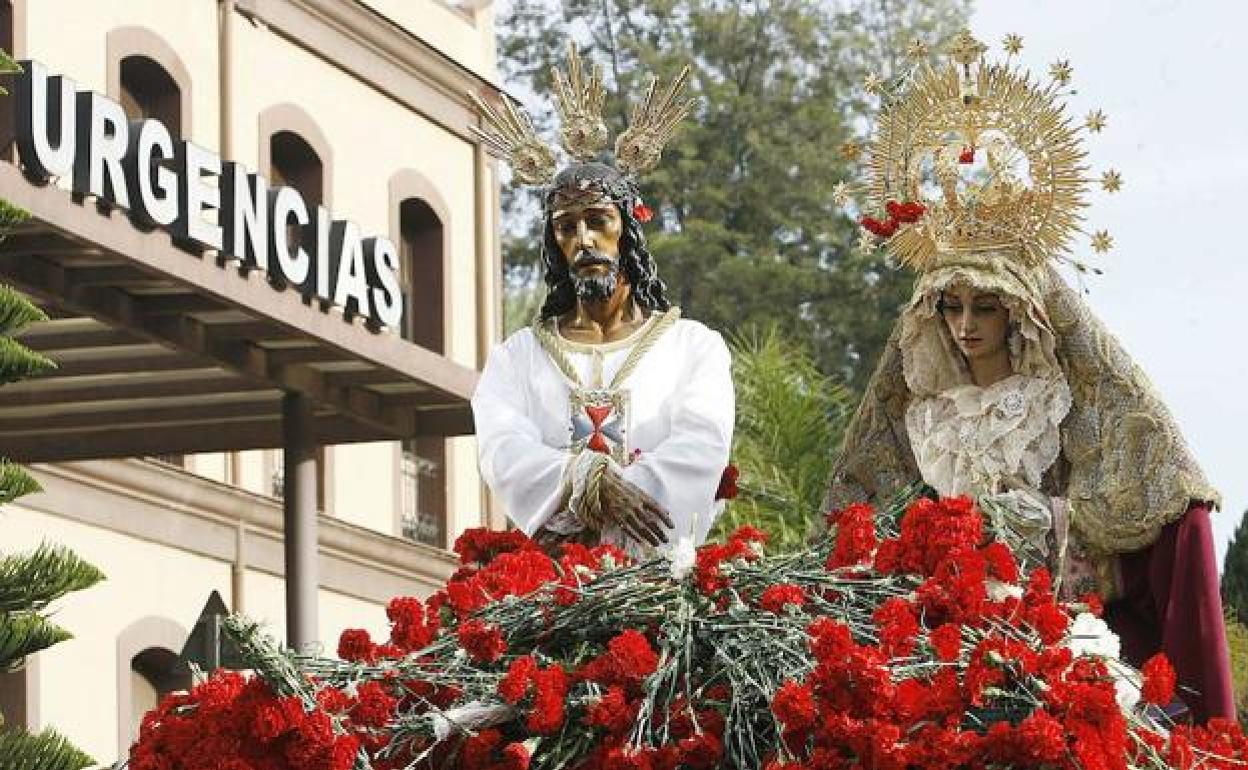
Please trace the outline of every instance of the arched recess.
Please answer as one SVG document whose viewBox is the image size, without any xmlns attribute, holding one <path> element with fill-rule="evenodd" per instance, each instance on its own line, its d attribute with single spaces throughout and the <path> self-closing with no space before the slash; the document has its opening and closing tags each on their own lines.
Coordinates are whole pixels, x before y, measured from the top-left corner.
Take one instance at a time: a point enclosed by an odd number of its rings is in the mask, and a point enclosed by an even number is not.
<svg viewBox="0 0 1248 770">
<path fill-rule="evenodd" d="M 258 120 L 259 146 L 258 150 L 259 170 L 274 186 L 289 186 L 298 190 L 311 210 L 317 204 L 331 209 L 333 169 L 333 156 L 330 144 L 320 126 L 303 108 L 291 103 L 281 103 L 267 108 L 260 113 Z M 333 451 L 320 445 L 316 450 L 317 472 L 317 508 L 324 513 L 333 514 Z M 292 249 L 297 248 L 303 236 L 297 227 L 292 226 L 287 235 Z M 275 453 L 269 461 L 275 469 L 281 467 L 281 457 Z"/>
<path fill-rule="evenodd" d="M 258 167 L 261 173 L 268 176 L 272 173 L 274 137 L 280 134 L 294 134 L 314 152 L 321 165 L 322 181 L 319 203 L 327 208 L 332 206 L 333 156 L 330 143 L 316 121 L 301 107 L 287 102 L 267 107 L 259 116 L 259 130 Z"/>
<path fill-rule="evenodd" d="M 192 122 L 193 84 L 189 70 L 173 48 L 153 30 L 139 26 L 127 26 L 110 30 L 106 38 L 107 72 L 107 95 L 124 104 L 128 95 L 123 87 L 123 62 L 128 62 L 127 67 L 138 70 L 128 74 L 149 82 L 159 83 L 160 73 L 152 70 L 143 60 L 156 65 L 178 88 L 177 126 L 167 125 L 175 136 L 186 138 L 192 135 Z M 155 110 L 156 114 L 147 115 L 160 119 L 162 110 Z"/>
<path fill-rule="evenodd" d="M 152 700 L 168 692 L 189 686 L 189 675 L 172 670 L 172 664 L 188 638 L 188 631 L 172 619 L 156 616 L 148 616 L 133 622 L 120 632 L 117 641 L 117 731 L 119 754 L 124 756 L 128 748 L 138 736 L 140 711 L 152 705 Z"/>
<path fill-rule="evenodd" d="M 425 176 L 412 169 L 404 169 L 392 176 L 389 185 L 390 234 L 400 253 L 400 283 L 404 296 L 404 320 L 399 332 L 403 338 L 437 353 L 446 354 L 450 339 L 450 252 L 451 212 L 440 192 Z M 430 437 L 401 442 L 397 453 L 398 511 L 400 517 L 396 530 L 406 538 L 438 547 L 446 547 L 448 531 L 448 481 L 452 476 L 449 466 L 450 458 L 445 439 Z"/>
</svg>

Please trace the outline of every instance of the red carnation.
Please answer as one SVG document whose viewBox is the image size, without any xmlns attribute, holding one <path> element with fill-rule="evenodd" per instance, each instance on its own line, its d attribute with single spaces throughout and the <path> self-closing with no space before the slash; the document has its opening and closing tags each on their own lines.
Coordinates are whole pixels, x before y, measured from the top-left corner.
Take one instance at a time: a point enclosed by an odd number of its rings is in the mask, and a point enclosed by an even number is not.
<svg viewBox="0 0 1248 770">
<path fill-rule="evenodd" d="M 525 727 L 531 732 L 538 734 L 552 734 L 558 732 L 562 726 L 565 718 L 564 703 L 568 687 L 567 675 L 563 668 L 556 664 L 533 673 L 533 679 L 535 691 L 532 708 Z"/>
<path fill-rule="evenodd" d="M 653 210 L 643 202 L 639 201 L 634 206 L 632 211 L 634 216 L 639 222 L 644 223 L 649 222 L 653 217 Z"/>
<path fill-rule="evenodd" d="M 340 636 L 337 652 L 338 656 L 344 660 L 355 662 L 371 663 L 376 660 L 375 646 L 372 642 L 368 631 L 364 629 L 345 629 Z"/>
<path fill-rule="evenodd" d="M 892 218 L 882 221 L 865 215 L 860 221 L 862 227 L 875 235 L 884 238 L 890 237 L 897 231 L 899 224 L 897 220 Z"/>
<path fill-rule="evenodd" d="M 892 597 L 879 606 L 871 617 L 878 627 L 880 646 L 885 653 L 892 657 L 902 657 L 910 654 L 913 648 L 914 639 L 920 628 L 913 604 L 902 597 Z"/>
<path fill-rule="evenodd" d="M 462 647 L 475 659 L 482 662 L 492 662 L 498 659 L 506 650 L 506 644 L 498 628 L 476 619 L 463 622 L 457 631 L 457 637 Z"/>
<path fill-rule="evenodd" d="M 929 641 L 941 661 L 950 662 L 957 660 L 960 654 L 961 638 L 961 628 L 958 624 L 947 623 L 929 632 Z"/>
<path fill-rule="evenodd" d="M 736 498 L 739 492 L 737 481 L 739 477 L 739 469 L 734 465 L 730 463 L 723 470 L 719 484 L 714 497 L 715 500 L 731 500 Z"/>
<path fill-rule="evenodd" d="M 529 750 L 525 744 L 516 742 L 508 743 L 503 752 L 503 760 L 502 764 L 503 770 L 526 770 L 529 766 L 531 758 Z"/>
<path fill-rule="evenodd" d="M 818 711 L 813 692 L 809 686 L 793 680 L 787 680 L 777 691 L 772 701 L 771 708 L 777 719 L 784 723 L 787 729 L 799 731 L 807 729 L 814 725 L 818 716 Z"/>
<path fill-rule="evenodd" d="M 655 672 L 658 665 L 658 656 L 645 635 L 638 631 L 629 629 L 609 641 L 608 645 L 609 655 L 620 671 L 625 677 L 639 680 Z"/>
<path fill-rule="evenodd" d="M 605 728 L 609 734 L 620 735 L 624 733 L 631 727 L 636 715 L 636 708 L 628 702 L 624 689 L 618 685 L 611 685 L 607 691 L 597 702 L 590 705 L 586 711 L 586 720 L 588 724 Z"/>
<path fill-rule="evenodd" d="M 916 202 L 907 202 L 899 203 L 895 201 L 888 201 L 885 206 L 890 219 L 902 224 L 913 223 L 918 221 L 918 220 L 926 210 L 923 204 Z"/>
<path fill-rule="evenodd" d="M 1176 679 L 1176 673 L 1168 659 L 1163 653 L 1158 653 L 1149 659 L 1142 668 L 1144 679 L 1142 694 L 1143 701 L 1160 706 L 1165 706 L 1171 703 L 1175 697 Z"/>
<path fill-rule="evenodd" d="M 854 505 L 840 512 L 836 518 L 836 545 L 826 564 L 827 569 L 832 569 L 869 562 L 878 542 L 875 530 L 873 509 L 866 505 Z"/>
<path fill-rule="evenodd" d="M 537 670 L 537 663 L 530 654 L 516 658 L 510 665 L 507 673 L 500 681 L 497 689 L 500 695 L 505 701 L 514 705 L 524 698 L 532 681 L 533 675 Z"/>
<path fill-rule="evenodd" d="M 388 694 L 379 682 L 373 681 L 361 684 L 357 689 L 357 704 L 351 711 L 352 718 L 356 723 L 370 727 L 382 727 L 388 722 L 398 702 L 396 698 Z"/>
<path fill-rule="evenodd" d="M 801 587 L 793 584 L 778 584 L 770 586 L 764 590 L 759 599 L 759 606 L 765 610 L 777 614 L 781 614 L 787 606 L 800 608 L 806 604 L 806 595 Z"/>
</svg>

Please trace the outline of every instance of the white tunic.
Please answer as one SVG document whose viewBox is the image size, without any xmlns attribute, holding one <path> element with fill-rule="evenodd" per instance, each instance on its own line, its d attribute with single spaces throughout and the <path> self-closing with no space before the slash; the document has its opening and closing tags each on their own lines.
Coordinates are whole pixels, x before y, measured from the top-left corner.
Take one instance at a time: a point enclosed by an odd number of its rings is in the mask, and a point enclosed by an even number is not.
<svg viewBox="0 0 1248 770">
<path fill-rule="evenodd" d="M 631 461 L 624 466 L 621 476 L 655 498 L 669 513 L 676 527 L 667 537 L 670 544 L 689 534 L 701 544 L 712 524 L 715 513 L 713 498 L 729 455 L 735 408 L 729 352 L 720 335 L 697 322 L 680 318 L 659 337 L 620 386 L 630 391 L 626 435 Z M 575 458 L 569 453 L 570 395 L 573 385 L 549 357 L 530 327 L 520 330 L 492 350 L 472 400 L 482 475 L 518 527 L 531 536 L 567 503 L 569 464 Z M 595 381 L 595 355 L 601 358 L 601 380 L 608 383 L 623 364 L 631 348 L 650 326 L 650 322 L 624 340 L 593 346 L 561 340 L 561 345 L 583 384 Z M 637 550 L 618 529 L 607 527 L 602 539 Z"/>
</svg>

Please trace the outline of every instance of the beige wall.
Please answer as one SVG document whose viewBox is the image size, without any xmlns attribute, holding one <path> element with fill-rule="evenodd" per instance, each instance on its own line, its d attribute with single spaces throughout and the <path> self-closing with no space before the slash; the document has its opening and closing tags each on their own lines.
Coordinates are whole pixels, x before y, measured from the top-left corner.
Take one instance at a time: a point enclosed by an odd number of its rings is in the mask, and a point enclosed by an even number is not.
<svg viewBox="0 0 1248 770">
<path fill-rule="evenodd" d="M 494 11 L 492 3 L 485 3 L 476 11 L 454 9 L 441 0 L 362 0 L 363 3 L 407 30 L 420 36 L 444 54 L 485 78 L 494 80 L 496 75 L 494 35 Z"/>
<path fill-rule="evenodd" d="M 195 456 L 183 472 L 139 459 L 36 467 L 46 490 L 0 512 L 0 546 L 6 554 L 48 540 L 69 546 L 107 573 L 107 583 L 63 600 L 56 617 L 76 638 L 41 654 L 31 674 L 39 726 L 51 723 L 100 761 L 112 761 L 124 751 L 112 705 L 120 699 L 118 638 L 145 618 L 187 631 L 211 589 L 232 602 L 232 565 L 245 564 L 242 603 L 248 616 L 267 622 L 279 638 L 284 630 L 280 503 L 270 497 L 272 473 L 281 463 L 274 451 L 241 452 L 236 479 L 225 454 Z M 296 105 L 323 136 L 332 158 L 325 183 L 331 210 L 371 233 L 391 234 L 390 178 L 402 171 L 416 174 L 435 190 L 446 214 L 446 353 L 455 362 L 475 367 L 479 360 L 477 318 L 494 316 L 478 307 L 478 258 L 496 251 L 496 243 L 478 244 L 478 232 L 495 233 L 492 205 L 477 223 L 480 185 L 473 145 L 372 86 L 266 27 L 235 15 L 229 158 L 257 168 L 262 141 L 259 116 L 278 105 Z M 449 556 L 390 537 L 396 532 L 398 454 L 394 443 L 339 446 L 331 449 L 330 518 L 321 518 L 320 634 L 331 653 L 341 628 L 360 627 L 385 635 L 384 601 L 397 594 L 429 595 L 453 569 Z M 109 32 L 124 29 L 160 40 L 189 78 L 190 120 L 183 133 L 212 150 L 220 147 L 218 0 L 15 0 L 26 55 L 94 90 L 109 93 Z M 491 79 L 495 73 L 492 8 L 466 15 L 435 0 L 360 0 L 478 74 Z M 474 438 L 449 441 L 448 522 L 451 535 L 482 522 Z M 236 549 L 239 528 L 245 532 L 243 551 Z"/>
<path fill-rule="evenodd" d="M 108 2 L 93 0 L 16 0 L 26 8 L 25 56 L 41 61 L 54 71 L 72 77 L 83 86 L 103 93 L 107 92 L 108 58 L 106 52 L 106 35 L 110 31 L 126 27 L 144 27 L 165 40 L 182 61 L 194 80 L 191 90 L 191 108 L 192 124 L 186 134 L 199 144 L 214 149 L 218 148 L 219 100 L 217 82 L 217 0 L 119 0 Z"/>
<path fill-rule="evenodd" d="M 389 182 L 399 172 L 418 175 L 438 195 L 445 213 L 446 263 L 446 355 L 467 366 L 478 365 L 478 320 L 476 185 L 473 146 L 369 85 L 267 28 L 235 15 L 232 90 L 231 158 L 258 169 L 267 132 L 262 136 L 260 114 L 299 111 L 328 145 L 326 196 L 336 216 L 355 220 L 367 233 L 391 233 Z M 18 0 L 26 9 L 26 54 L 96 90 L 109 92 L 107 36 L 119 29 L 165 41 L 192 82 L 183 86 L 191 97 L 189 138 L 210 149 L 220 147 L 216 0 L 128 0 L 104 3 L 87 0 Z M 327 508 L 354 523 L 386 533 L 394 533 L 397 452 L 387 444 L 333 447 Z M 362 0 L 370 7 L 473 71 L 491 78 L 494 73 L 493 9 L 488 6 L 474 13 L 455 10 L 438 0 Z M 474 438 L 451 439 L 449 448 L 448 508 L 450 537 L 482 521 Z M 280 459 L 275 453 L 246 452 L 235 481 L 251 491 L 267 494 Z M 193 457 L 187 468 L 217 481 L 231 480 L 223 455 Z M 494 211 L 484 211 L 485 232 L 495 232 Z"/>
</svg>

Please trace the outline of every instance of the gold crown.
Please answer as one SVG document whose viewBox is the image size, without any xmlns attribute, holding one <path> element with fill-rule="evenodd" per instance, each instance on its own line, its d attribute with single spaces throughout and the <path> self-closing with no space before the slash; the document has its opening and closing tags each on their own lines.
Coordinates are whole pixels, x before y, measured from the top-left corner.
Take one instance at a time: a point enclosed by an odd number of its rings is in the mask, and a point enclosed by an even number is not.
<svg viewBox="0 0 1248 770">
<path fill-rule="evenodd" d="M 666 88 L 660 88 L 658 77 L 652 76 L 642 101 L 632 107 L 629 127 L 616 139 L 614 165 L 625 174 L 635 176 L 649 171 L 659 163 L 663 146 L 671 139 L 677 126 L 691 111 L 694 101 L 681 98 L 690 78 L 687 65 Z M 608 144 L 608 130 L 601 115 L 605 94 L 600 68 L 594 67 L 587 76 L 573 44 L 569 42 L 567 75 L 552 66 L 552 71 L 561 125 L 561 144 L 566 154 L 579 161 L 593 160 Z M 488 105 L 474 94 L 469 94 L 481 116 L 484 127 L 470 126 L 470 130 L 495 154 L 507 160 L 521 184 L 546 185 L 554 179 L 557 169 L 554 151 L 539 137 L 529 117 L 504 99 L 501 109 Z"/>
<path fill-rule="evenodd" d="M 870 249 L 882 243 L 899 262 L 923 272 L 947 258 L 960 259 L 971 253 L 1004 250 L 1033 266 L 1053 257 L 1084 267 L 1068 256 L 1075 234 L 1081 233 L 1088 183 L 1082 132 L 1100 132 L 1106 120 L 1100 109 L 1089 114 L 1082 125 L 1074 125 L 1063 104 L 1071 74 L 1069 63 L 1060 60 L 1050 67 L 1048 84 L 1039 84 L 1012 61 L 1022 42 L 1015 34 L 1005 37 L 1006 61 L 989 63 L 984 56 L 986 47 L 964 30 L 947 50 L 950 62 L 936 68 L 924 62 L 895 80 L 892 91 L 877 77 L 868 77 L 868 90 L 881 94 L 884 104 L 868 151 L 865 211 L 872 212 L 860 219 L 864 232 L 861 246 Z M 1107 250 L 1112 242 L 1107 232 L 1091 233 L 1091 246 L 1099 252 Z M 1121 185 L 1121 176 L 1111 169 L 1100 178 L 1103 188 L 1112 192 Z M 924 57 L 927 47 L 916 41 L 909 50 L 913 58 Z M 837 195 L 843 204 L 850 198 L 849 187 L 840 184 Z"/>
</svg>

